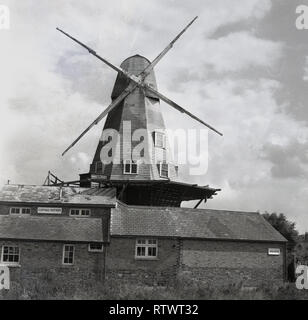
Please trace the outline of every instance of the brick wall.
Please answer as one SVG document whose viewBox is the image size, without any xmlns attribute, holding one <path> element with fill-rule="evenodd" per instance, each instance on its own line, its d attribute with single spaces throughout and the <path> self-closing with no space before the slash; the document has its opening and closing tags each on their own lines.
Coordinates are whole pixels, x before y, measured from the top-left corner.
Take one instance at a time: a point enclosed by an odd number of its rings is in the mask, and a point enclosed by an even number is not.
<svg viewBox="0 0 308 320">
<path fill-rule="evenodd" d="M 248 286 L 255 285 L 259 285 L 264 282 L 272 281 L 281 283 L 284 279 L 284 245 L 280 244 L 217 241 L 197 240 L 158 239 L 158 259 L 153 261 L 151 260 L 135 260 L 135 238 L 118 238 L 112 237 L 110 245 L 107 250 L 106 267 L 106 272 L 108 277 L 122 278 L 124 280 L 144 281 L 150 283 L 163 283 L 174 280 L 177 276 L 183 276 L 204 281 L 214 285 L 220 285 L 230 283 L 237 283 L 241 282 Z M 281 252 L 280 256 L 268 256 L 268 248 L 280 248 Z"/>
<path fill-rule="evenodd" d="M 124 280 L 130 280 L 147 283 L 165 283 L 166 281 L 174 279 L 176 275 L 178 265 L 179 247 L 179 241 L 171 239 L 158 239 L 158 258 L 155 260 L 141 260 L 135 259 L 135 252 L 136 238 L 122 238 L 112 237 L 111 240 L 110 245 L 107 249 L 106 264 L 106 274 L 108 278 L 120 278 Z"/>
<path fill-rule="evenodd" d="M 1 250 L 3 245 L 15 245 L 20 247 L 20 266 L 10 267 L 11 282 L 13 286 L 17 283 L 24 288 L 29 288 L 39 281 L 46 282 L 51 282 L 66 286 L 72 286 L 91 279 L 97 280 L 101 278 L 102 273 L 104 269 L 104 254 L 100 253 L 88 252 L 88 243 L 75 243 L 75 250 L 74 265 L 62 265 L 63 243 L 47 242 L 11 241 L 1 240 L 0 243 Z"/>
<path fill-rule="evenodd" d="M 184 240 L 182 245 L 181 264 L 181 273 L 195 278 L 204 280 L 210 283 L 223 284 L 227 282 L 242 282 L 247 285 L 254 285 L 264 283 L 271 281 L 280 282 L 284 281 L 284 245 L 280 244 L 266 243 L 238 242 L 209 241 Z M 268 255 L 268 248 L 280 248 L 281 254 L 278 256 L 272 256 Z"/>
</svg>

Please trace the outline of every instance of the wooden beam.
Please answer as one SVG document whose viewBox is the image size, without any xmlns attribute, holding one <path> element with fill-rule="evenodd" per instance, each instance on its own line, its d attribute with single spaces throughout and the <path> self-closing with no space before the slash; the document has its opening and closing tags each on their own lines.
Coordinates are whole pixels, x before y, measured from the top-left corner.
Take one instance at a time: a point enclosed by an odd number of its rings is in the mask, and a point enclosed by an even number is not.
<svg viewBox="0 0 308 320">
<path fill-rule="evenodd" d="M 124 184 L 123 183 L 122 189 L 119 195 L 119 200 L 122 201 L 123 200 L 123 196 L 124 192 L 128 185 L 128 183 Z"/>
<path fill-rule="evenodd" d="M 204 199 L 200 199 L 196 205 L 195 205 L 194 209 L 197 209 L 198 207 Z"/>
</svg>

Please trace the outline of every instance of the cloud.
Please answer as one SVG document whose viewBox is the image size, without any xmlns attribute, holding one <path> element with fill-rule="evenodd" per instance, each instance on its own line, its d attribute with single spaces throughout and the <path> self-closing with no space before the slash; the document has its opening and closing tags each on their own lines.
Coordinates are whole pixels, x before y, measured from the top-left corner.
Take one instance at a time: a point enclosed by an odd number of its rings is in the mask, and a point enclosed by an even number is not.
<svg viewBox="0 0 308 320">
<path fill-rule="evenodd" d="M 271 171 L 273 178 L 282 178 L 280 179 L 298 177 L 305 178 L 308 174 L 308 142 L 302 143 L 298 142 L 297 140 L 293 139 L 285 145 L 281 145 L 270 143 L 266 144 L 263 149 L 264 153 L 263 157 L 271 162 L 272 166 Z"/>
<path fill-rule="evenodd" d="M 244 68 L 253 67 L 253 68 L 260 67 L 267 67 L 275 63 L 281 56 L 281 44 L 258 38 L 247 32 L 236 32 L 215 40 L 209 40 L 207 43 L 207 49 L 204 58 L 204 63 L 213 67 L 216 72 L 239 71 Z"/>
</svg>

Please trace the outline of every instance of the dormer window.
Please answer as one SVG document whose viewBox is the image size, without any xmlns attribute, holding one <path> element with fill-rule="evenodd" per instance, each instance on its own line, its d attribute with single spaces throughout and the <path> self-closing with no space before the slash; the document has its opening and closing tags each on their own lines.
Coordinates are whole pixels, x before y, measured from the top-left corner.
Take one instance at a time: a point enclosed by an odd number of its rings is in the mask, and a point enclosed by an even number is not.
<svg viewBox="0 0 308 320">
<path fill-rule="evenodd" d="M 165 149 L 166 147 L 166 138 L 165 134 L 161 132 L 155 131 L 154 134 L 154 143 L 155 147 L 161 148 Z"/>
<path fill-rule="evenodd" d="M 168 163 L 163 162 L 159 162 L 158 164 L 158 168 L 160 177 L 167 178 L 169 177 L 169 167 Z"/>
<path fill-rule="evenodd" d="M 124 174 L 138 174 L 138 165 L 137 161 L 129 160 L 124 160 Z"/>
</svg>

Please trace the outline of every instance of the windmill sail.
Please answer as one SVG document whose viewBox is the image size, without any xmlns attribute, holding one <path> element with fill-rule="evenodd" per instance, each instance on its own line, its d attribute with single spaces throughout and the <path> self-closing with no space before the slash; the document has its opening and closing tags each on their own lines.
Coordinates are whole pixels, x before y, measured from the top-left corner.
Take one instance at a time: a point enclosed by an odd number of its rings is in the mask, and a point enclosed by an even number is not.
<svg viewBox="0 0 308 320">
<path fill-rule="evenodd" d="M 190 117 L 199 122 L 213 131 L 222 136 L 223 136 L 223 134 L 210 125 L 205 122 L 199 118 L 183 108 L 176 103 L 171 100 L 162 94 L 152 88 L 148 86 L 147 85 L 147 90 L 148 90 L 157 95 L 158 99 L 159 98 L 168 104 L 182 113 L 184 113 L 188 115 Z"/>
<path fill-rule="evenodd" d="M 98 124 L 107 114 L 111 111 L 127 96 L 138 86 L 135 84 L 128 87 L 124 90 L 120 96 L 119 96 L 114 100 L 112 102 L 93 122 L 77 137 L 74 141 L 62 154 L 62 156 L 69 150 L 86 134 L 93 126 Z"/>
<path fill-rule="evenodd" d="M 142 76 L 145 77 L 157 64 L 168 52 L 173 46 L 174 44 L 181 36 L 193 23 L 198 17 L 197 15 L 180 33 L 176 36 L 162 52 L 156 57 L 146 69 L 142 72 Z"/>
<path fill-rule="evenodd" d="M 128 72 L 119 67 L 118 67 L 110 62 L 106 59 L 97 54 L 95 50 L 94 50 L 75 38 L 70 35 L 59 28 L 55 28 L 59 31 L 77 43 L 81 46 L 88 50 L 88 52 L 106 64 L 113 69 L 119 73 L 121 73 L 132 79 L 133 81 L 138 82 L 139 82 L 139 79 L 133 75 L 128 73 Z"/>
</svg>

